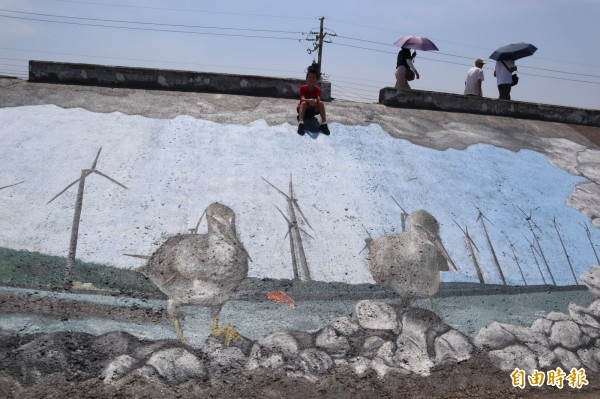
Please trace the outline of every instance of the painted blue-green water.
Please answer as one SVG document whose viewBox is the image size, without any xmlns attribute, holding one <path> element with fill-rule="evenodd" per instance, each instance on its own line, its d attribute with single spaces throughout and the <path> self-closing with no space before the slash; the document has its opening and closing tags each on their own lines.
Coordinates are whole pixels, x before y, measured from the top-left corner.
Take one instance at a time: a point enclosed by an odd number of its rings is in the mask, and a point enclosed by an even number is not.
<svg viewBox="0 0 600 399">
<path fill-rule="evenodd" d="M 415 306 L 433 309 L 448 324 L 469 336 L 474 337 L 480 329 L 494 321 L 525 326 L 553 311 L 568 312 L 568 303 L 573 302 L 587 307 L 595 298 L 586 291 L 568 291 L 497 295 L 460 296 L 416 301 Z M 357 300 L 322 300 L 318 301 L 299 301 L 295 309 L 283 303 L 259 301 L 229 301 L 223 308 L 221 314 L 221 325 L 234 325 L 245 336 L 251 339 L 258 339 L 272 332 L 284 330 L 314 331 L 344 315 L 353 317 Z M 126 331 L 142 339 L 178 339 L 171 323 L 135 323 L 102 319 L 95 317 L 62 319 L 30 314 L 0 314 L 0 329 L 25 334 L 44 332 L 69 331 L 85 332 L 97 335 L 116 330 Z M 91 295 L 71 294 L 2 287 L 0 291 L 6 291 L 28 295 L 68 299 L 78 301 L 122 307 L 136 306 L 140 308 L 159 309 L 166 307 L 166 301 Z M 186 338 L 190 344 L 197 347 L 201 346 L 210 332 L 211 321 L 208 308 L 186 306 L 179 309 L 186 314 L 183 324 Z M 385 300 L 390 304 L 397 301 Z"/>
</svg>

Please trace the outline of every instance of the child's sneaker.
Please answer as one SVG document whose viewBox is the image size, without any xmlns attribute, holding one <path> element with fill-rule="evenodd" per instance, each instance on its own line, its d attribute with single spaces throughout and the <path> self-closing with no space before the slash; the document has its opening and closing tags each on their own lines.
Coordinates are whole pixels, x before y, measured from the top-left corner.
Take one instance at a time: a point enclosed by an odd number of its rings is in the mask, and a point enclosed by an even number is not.
<svg viewBox="0 0 600 399">
<path fill-rule="evenodd" d="M 321 124 L 319 130 L 320 131 L 324 134 L 326 135 L 330 135 L 330 130 L 328 128 L 327 123 L 323 124 Z"/>
<path fill-rule="evenodd" d="M 304 123 L 299 123 L 297 133 L 300 135 L 304 135 L 305 133 Z"/>
</svg>

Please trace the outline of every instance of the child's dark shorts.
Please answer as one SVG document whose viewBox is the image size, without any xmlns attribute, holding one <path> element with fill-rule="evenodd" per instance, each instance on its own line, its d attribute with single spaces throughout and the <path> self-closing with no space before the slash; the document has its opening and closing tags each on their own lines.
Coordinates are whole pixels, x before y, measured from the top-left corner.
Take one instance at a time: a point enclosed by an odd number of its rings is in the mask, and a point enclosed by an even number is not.
<svg viewBox="0 0 600 399">
<path fill-rule="evenodd" d="M 307 119 L 309 119 L 314 117 L 317 115 L 319 115 L 319 111 L 315 108 L 317 107 L 308 106 L 307 108 L 306 106 L 304 118 Z M 299 107 L 297 107 L 297 113 L 299 113 Z"/>
</svg>

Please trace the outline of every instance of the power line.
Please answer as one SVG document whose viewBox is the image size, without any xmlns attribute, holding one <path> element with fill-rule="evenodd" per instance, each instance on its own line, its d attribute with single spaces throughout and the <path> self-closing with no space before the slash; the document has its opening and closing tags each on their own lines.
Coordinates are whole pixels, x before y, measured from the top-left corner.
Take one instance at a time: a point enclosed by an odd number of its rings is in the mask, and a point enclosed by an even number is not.
<svg viewBox="0 0 600 399">
<path fill-rule="evenodd" d="M 5 66 L 20 67 L 24 67 L 21 65 L 10 64 L 0 63 L 0 64 L 0 65 Z"/>
<path fill-rule="evenodd" d="M 382 45 L 387 46 L 394 46 L 393 44 L 380 42 L 357 38 L 347 36 L 339 35 L 338 36 L 339 38 L 343 38 L 349 40 L 364 42 L 369 43 Z"/>
<path fill-rule="evenodd" d="M 359 83 L 349 82 L 342 80 L 334 79 L 330 79 L 331 81 L 338 82 L 351 85 L 360 87 L 373 88 L 379 89 L 381 88 L 380 86 L 376 86 L 361 84 Z"/>
<path fill-rule="evenodd" d="M 586 74 L 569 71 L 564 71 L 549 69 L 520 65 L 520 68 L 525 68 L 539 70 L 548 72 L 563 73 L 571 75 L 575 75 L 587 77 L 595 77 L 600 78 L 600 75 Z M 338 35 L 339 38 L 381 45 L 386 46 L 396 47 L 395 45 L 391 44 L 351 37 L 346 36 Z M 438 54 L 447 56 L 451 57 L 467 59 L 472 60 L 472 57 L 457 55 L 437 51 L 431 54 Z M 374 51 L 378 51 L 383 52 L 385 51 L 372 49 L 369 48 L 356 46 L 358 48 L 364 49 L 368 49 Z M 335 43 L 341 45 L 345 44 Z M 350 45 L 344 45 L 350 47 Z"/>
<path fill-rule="evenodd" d="M 363 78 L 361 76 L 360 81 L 379 83 L 382 84 L 386 84 L 386 82 L 381 80 L 375 80 Z M 350 76 L 334 74 L 329 76 L 342 78 L 349 79 L 357 79 L 357 77 L 355 76 Z"/>
<path fill-rule="evenodd" d="M 396 54 L 396 52 L 369 48 L 365 47 L 352 45 L 335 42 L 331 43 L 335 45 L 347 47 L 360 49 L 372 51 L 377 52 L 392 54 Z"/>
<path fill-rule="evenodd" d="M 383 31 L 392 32 L 398 34 L 396 30 L 388 29 L 380 27 L 376 27 L 362 24 L 359 24 L 347 21 L 332 18 L 328 18 L 332 21 L 335 21 L 346 24 L 361 27 L 378 30 Z"/>
<path fill-rule="evenodd" d="M 360 94 L 354 93 L 350 91 L 348 91 L 341 89 L 343 90 L 338 90 L 338 92 L 334 94 L 332 94 L 332 97 L 337 100 L 347 100 L 351 101 L 370 102 L 375 102 L 379 99 L 378 98 L 370 97 L 366 97 Z"/>
<path fill-rule="evenodd" d="M 0 60 L 6 60 L 15 61 L 19 61 L 28 62 L 29 60 L 18 59 L 10 58 L 6 58 L 0 57 Z"/>
<path fill-rule="evenodd" d="M 58 55 L 65 55 L 77 57 L 107 59 L 112 59 L 128 61 L 148 62 L 181 65 L 188 65 L 201 66 L 225 68 L 243 68 L 239 66 L 216 64 L 208 64 L 187 62 L 175 61 L 159 60 L 135 58 L 120 57 L 73 53 L 55 52 L 48 51 L 6 47 L 0 47 L 0 49 L 28 53 L 36 53 Z M 243 69 L 256 70 L 260 70 L 292 73 L 295 75 L 300 72 L 296 70 L 283 70 L 267 68 L 260 68 L 244 66 Z M 21 60 L 25 62 L 30 60 Z"/>
<path fill-rule="evenodd" d="M 212 14 L 231 15 L 249 16 L 258 17 L 279 18 L 294 19 L 313 20 L 316 18 L 309 17 L 289 16 L 262 14 L 248 13 L 217 11 L 210 11 L 190 9 L 167 8 L 163 7 L 139 6 L 118 4 L 114 3 L 107 3 L 87 1 L 65 0 L 52 0 L 57 2 L 72 3 L 78 4 L 97 5 L 111 7 L 115 7 L 139 9 L 145 9 L 163 11 L 170 11 L 192 13 Z"/>
<path fill-rule="evenodd" d="M 338 37 L 343 38 L 349 40 L 359 41 L 369 43 L 381 45 L 391 47 L 398 47 L 393 44 L 374 41 L 356 38 L 346 36 L 338 35 Z M 435 54 L 438 54 L 447 56 L 451 57 L 468 59 L 472 59 L 472 57 L 468 56 L 463 56 L 436 51 Z"/>
<path fill-rule="evenodd" d="M 348 21 L 346 21 L 330 18 L 331 21 L 335 21 L 340 22 L 345 24 L 357 26 L 372 29 L 396 33 L 400 35 L 396 30 L 388 29 L 385 28 L 366 25 L 353 23 Z M 596 68 L 600 68 L 600 66 L 592 64 L 582 63 L 571 61 L 566 62 L 562 60 L 558 60 L 545 58 L 541 57 L 535 57 L 541 60 L 550 61 L 560 63 L 566 63 L 570 65 L 577 65 Z M 435 41 L 448 43 L 468 47 L 476 48 L 484 50 L 489 51 L 489 48 L 470 44 L 456 42 L 433 38 Z M 347 39 L 360 40 L 364 39 L 351 38 Z M 372 42 L 374 43 L 383 44 L 379 42 Z"/>
<path fill-rule="evenodd" d="M 378 87 L 355 87 L 347 86 L 348 84 L 352 85 L 352 83 L 336 80 L 331 80 L 332 85 L 332 89 L 334 89 L 338 87 L 342 87 L 365 93 L 369 93 L 373 94 L 373 90 L 369 90 L 369 88 L 373 88 L 377 90 L 377 93 L 382 88 Z"/>
<path fill-rule="evenodd" d="M 600 82 L 589 81 L 556 77 L 547 76 L 543 75 L 538 75 L 520 72 L 520 74 L 545 78 L 551 78 L 551 79 L 567 81 L 583 83 L 600 84 Z M 375 49 L 359 46 L 350 45 L 341 43 L 333 42 L 332 44 L 340 46 L 361 49 L 371 51 L 392 54 L 396 54 L 393 52 L 383 50 Z M 449 64 L 459 65 L 464 66 L 470 66 L 470 65 L 453 62 L 444 60 L 440 60 L 426 57 L 419 57 L 422 59 Z M 571 72 L 564 72 L 556 71 L 556 72 L 568 74 L 573 75 L 579 75 Z M 522 68 L 537 69 L 541 69 L 539 68 L 529 67 L 525 66 L 519 66 Z M 582 76 L 593 77 L 600 77 L 596 75 L 589 75 L 581 74 Z"/>
<path fill-rule="evenodd" d="M 341 92 L 344 94 L 351 94 L 355 97 L 358 97 L 362 99 L 373 100 L 378 100 L 378 96 L 374 96 L 372 92 L 360 90 L 342 85 L 336 85 L 335 90 L 331 90 L 335 93 L 337 92 Z M 360 94 L 360 93 L 364 93 L 365 94 Z"/>
<path fill-rule="evenodd" d="M 519 75 L 532 76 L 532 77 L 545 78 L 564 81 L 577 82 L 582 83 L 599 84 L 600 86 L 600 82 L 586 81 L 582 80 L 572 79 L 557 77 L 543 75 L 539 75 L 527 73 L 519 72 Z"/>
<path fill-rule="evenodd" d="M 5 18 L 43 22 L 62 24 L 70 25 L 85 26 L 108 28 L 131 30 L 160 32 L 193 34 L 217 36 L 234 37 L 255 38 L 264 39 L 287 40 L 292 40 L 296 42 L 297 38 L 293 38 L 269 36 L 249 35 L 231 34 L 225 33 L 203 32 L 187 31 L 163 29 L 158 29 L 135 27 L 117 26 L 111 25 L 93 24 L 73 22 L 48 20 L 32 18 L 4 15 L 0 14 L 0 17 Z"/>
<path fill-rule="evenodd" d="M 96 18 L 80 17 L 51 14 L 37 13 L 18 11 L 0 8 L 0 11 L 21 14 L 58 18 L 82 20 L 117 23 L 132 24 L 147 25 L 166 26 L 184 28 L 211 29 L 226 30 L 259 32 L 280 33 L 301 34 L 304 32 L 296 31 L 272 30 L 264 29 L 240 28 L 213 26 L 191 25 L 175 24 L 171 24 L 152 22 L 121 20 L 104 19 Z"/>
<path fill-rule="evenodd" d="M 0 73 L 5 73 L 13 75 L 23 76 L 27 76 L 28 78 L 28 74 L 23 73 L 23 72 L 11 70 L 0 69 Z"/>
</svg>

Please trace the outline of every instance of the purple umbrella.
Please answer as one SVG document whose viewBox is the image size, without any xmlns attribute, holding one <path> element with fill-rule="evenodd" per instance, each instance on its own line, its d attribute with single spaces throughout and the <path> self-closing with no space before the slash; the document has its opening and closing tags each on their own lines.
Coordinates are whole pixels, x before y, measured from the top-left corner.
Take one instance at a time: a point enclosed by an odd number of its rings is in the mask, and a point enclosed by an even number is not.
<svg viewBox="0 0 600 399">
<path fill-rule="evenodd" d="M 399 47 L 427 51 L 437 51 L 439 50 L 435 44 L 430 40 L 424 37 L 418 36 L 414 36 L 411 35 L 400 38 L 394 44 Z"/>
</svg>

